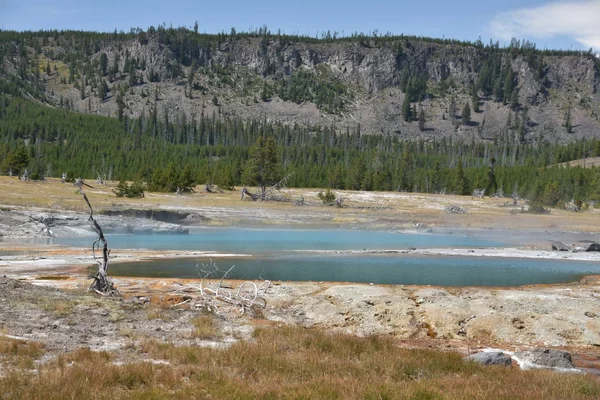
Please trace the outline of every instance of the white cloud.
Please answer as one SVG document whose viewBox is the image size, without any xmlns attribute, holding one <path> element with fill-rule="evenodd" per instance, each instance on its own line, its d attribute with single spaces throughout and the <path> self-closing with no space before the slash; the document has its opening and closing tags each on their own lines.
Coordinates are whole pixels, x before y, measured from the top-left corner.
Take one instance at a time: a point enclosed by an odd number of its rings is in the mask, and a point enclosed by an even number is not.
<svg viewBox="0 0 600 400">
<path fill-rule="evenodd" d="M 526 36 L 541 39 L 562 35 L 572 38 L 587 48 L 600 49 L 600 0 L 589 0 L 587 1 L 560 1 L 537 7 L 517 9 L 497 14 L 490 23 L 490 29 L 493 35 L 509 41 L 512 37 L 519 38 Z"/>
</svg>

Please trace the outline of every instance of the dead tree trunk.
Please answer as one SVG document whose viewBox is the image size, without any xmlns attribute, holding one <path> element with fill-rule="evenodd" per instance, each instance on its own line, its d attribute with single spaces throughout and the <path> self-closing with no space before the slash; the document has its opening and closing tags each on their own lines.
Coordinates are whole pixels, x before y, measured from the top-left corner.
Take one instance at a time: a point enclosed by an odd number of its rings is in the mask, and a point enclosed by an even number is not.
<svg viewBox="0 0 600 400">
<path fill-rule="evenodd" d="M 259 195 L 253 194 L 247 190 L 248 189 L 244 186 L 241 191 L 241 200 L 243 200 L 247 197 L 249 197 L 253 200 L 251 201 L 256 201 L 261 198 L 260 197 Z"/>
<path fill-rule="evenodd" d="M 83 191 L 83 186 L 90 187 L 88 188 L 93 188 L 93 187 L 86 183 L 85 183 L 83 179 L 79 178 L 77 178 L 74 183 L 73 185 L 77 187 L 78 188 L 78 192 L 83 194 L 82 189 Z M 88 204 L 89 206 L 89 201 Z M 91 205 L 90 208 L 91 210 Z"/>
<path fill-rule="evenodd" d="M 279 190 L 280 188 L 285 187 L 286 182 L 294 173 L 292 172 L 275 184 L 269 188 L 262 192 L 262 199 L 265 200 L 267 195 L 270 193 L 275 190 Z"/>
<path fill-rule="evenodd" d="M 90 291 L 94 291 L 102 295 L 114 295 L 119 293 L 113 285 L 112 281 L 108 278 L 107 273 L 110 251 L 108 248 L 107 242 L 104 236 L 102 229 L 93 216 L 93 209 L 85 193 L 82 192 L 83 197 L 88 206 L 90 211 L 90 215 L 88 219 L 92 225 L 92 227 L 98 235 L 98 239 L 92 243 L 92 249 L 94 258 L 96 261 L 96 249 L 102 248 L 102 260 L 97 260 L 98 264 L 98 270 L 97 274 L 87 277 L 94 280 L 89 289 Z"/>
<path fill-rule="evenodd" d="M 294 174 L 292 172 L 285 177 L 274 185 L 269 188 L 264 188 L 260 194 L 252 194 L 244 185 L 241 191 L 241 200 L 245 200 L 246 196 L 250 197 L 253 201 L 262 200 L 277 200 L 272 194 L 273 190 L 278 190 L 285 186 L 286 180 Z"/>
</svg>

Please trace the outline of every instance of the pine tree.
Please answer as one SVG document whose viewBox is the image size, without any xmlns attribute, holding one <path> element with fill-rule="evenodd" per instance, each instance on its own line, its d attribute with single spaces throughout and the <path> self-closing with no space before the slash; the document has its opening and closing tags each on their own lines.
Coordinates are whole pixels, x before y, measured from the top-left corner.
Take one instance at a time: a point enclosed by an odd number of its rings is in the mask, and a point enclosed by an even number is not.
<svg viewBox="0 0 600 400">
<path fill-rule="evenodd" d="M 85 98 L 85 85 L 83 77 L 82 76 L 81 83 L 80 92 L 80 96 L 81 100 L 84 100 Z"/>
<path fill-rule="evenodd" d="M 11 170 L 13 174 L 20 175 L 25 169 L 29 163 L 30 157 L 25 146 L 21 146 L 16 149 L 8 154 L 5 158 L 2 164 L 2 170 L 6 172 Z"/>
<path fill-rule="evenodd" d="M 520 143 L 524 143 L 525 141 L 526 128 L 527 120 L 527 115 L 528 109 L 525 107 L 523 110 L 522 118 L 521 119 L 518 128 L 518 134 Z"/>
<path fill-rule="evenodd" d="M 409 149 L 408 143 L 406 144 L 403 152 L 401 158 L 400 164 L 398 168 L 398 185 L 397 189 L 400 191 L 412 191 L 414 186 L 414 166 L 413 162 L 412 153 Z"/>
<path fill-rule="evenodd" d="M 502 96 L 503 104 L 507 104 L 510 100 L 512 96 L 513 92 L 514 83 L 513 79 L 513 74 L 511 69 L 509 65 L 507 72 L 506 73 L 503 89 Z"/>
<path fill-rule="evenodd" d="M 117 107 L 117 114 L 119 121 L 123 121 L 124 111 L 125 105 L 122 92 L 120 90 L 119 92 L 116 99 Z"/>
<path fill-rule="evenodd" d="M 176 184 L 180 191 L 185 192 L 192 191 L 195 184 L 195 180 L 194 176 L 193 171 L 190 164 L 186 164 L 182 171 L 178 175 L 176 180 Z"/>
<path fill-rule="evenodd" d="M 188 75 L 187 80 L 188 92 L 188 96 L 190 99 L 193 98 L 192 92 L 193 86 L 194 73 L 196 62 L 197 61 L 193 60 Z"/>
<path fill-rule="evenodd" d="M 490 196 L 497 191 L 497 184 L 494 170 L 496 162 L 496 159 L 493 155 L 490 160 L 490 163 L 488 173 L 488 183 L 486 189 L 486 191 Z"/>
<path fill-rule="evenodd" d="M 512 92 L 510 100 L 510 107 L 512 110 L 516 110 L 518 108 L 519 104 L 519 99 L 518 90 L 516 89 L 515 88 Z"/>
<path fill-rule="evenodd" d="M 455 126 L 456 115 L 457 109 L 456 102 L 456 98 L 453 96 L 452 96 L 450 101 L 449 112 L 452 125 Z"/>
<path fill-rule="evenodd" d="M 479 103 L 479 99 L 477 86 L 473 85 L 471 91 L 472 91 L 471 96 L 472 108 L 474 112 L 478 113 L 480 112 Z"/>
<path fill-rule="evenodd" d="M 273 137 L 266 138 L 259 136 L 257 140 L 250 150 L 248 159 L 244 168 L 243 179 L 244 183 L 250 185 L 257 185 L 264 194 L 268 186 L 276 184 L 281 178 L 281 165 L 278 159 L 277 148 L 276 143 Z"/>
<path fill-rule="evenodd" d="M 98 89 L 98 96 L 100 100 L 100 101 L 104 101 L 106 99 L 109 88 L 105 80 L 103 79 L 102 79 Z"/>
<path fill-rule="evenodd" d="M 420 131 L 424 131 L 425 130 L 425 126 L 426 120 L 425 113 L 423 107 L 421 106 L 420 108 L 418 122 L 419 120 L 419 129 Z"/>
<path fill-rule="evenodd" d="M 402 114 L 404 121 L 409 122 L 411 121 L 412 117 L 411 112 L 410 93 L 406 92 L 405 95 L 402 106 Z"/>
<path fill-rule="evenodd" d="M 100 58 L 99 67 L 101 76 L 106 76 L 108 72 L 108 58 L 107 54 L 103 52 L 100 56 Z"/>
<path fill-rule="evenodd" d="M 464 125 L 468 125 L 470 123 L 471 119 L 471 110 L 468 102 L 466 102 L 461 114 L 462 118 L 462 122 Z"/>
<path fill-rule="evenodd" d="M 458 194 L 463 195 L 470 195 L 470 184 L 468 179 L 464 170 L 462 157 L 459 157 L 456 171 L 455 188 Z"/>
<path fill-rule="evenodd" d="M 571 106 L 569 103 L 565 117 L 565 126 L 567 133 L 572 133 L 571 111 Z"/>
<path fill-rule="evenodd" d="M 441 192 L 442 188 L 443 177 L 442 177 L 440 161 L 436 160 L 434 164 L 432 173 L 431 174 L 431 190 L 433 193 L 437 193 Z"/>
</svg>

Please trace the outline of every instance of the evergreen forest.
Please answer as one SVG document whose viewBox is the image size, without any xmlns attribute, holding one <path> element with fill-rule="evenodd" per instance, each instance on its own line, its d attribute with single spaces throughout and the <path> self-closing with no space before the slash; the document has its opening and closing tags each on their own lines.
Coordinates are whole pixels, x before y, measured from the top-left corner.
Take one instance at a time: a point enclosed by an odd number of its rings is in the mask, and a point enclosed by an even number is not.
<svg viewBox="0 0 600 400">
<path fill-rule="evenodd" d="M 309 126 L 289 125 L 257 119 L 248 121 L 232 117 L 201 115 L 188 121 L 151 116 L 129 119 L 120 119 L 78 113 L 7 95 L 0 95 L 0 166 L 2 174 L 21 174 L 28 168 L 31 178 L 60 177 L 64 171 L 71 177 L 95 178 L 99 176 L 110 179 L 134 181 L 147 184 L 148 190 L 175 191 L 177 187 L 190 187 L 197 183 L 212 183 L 228 189 L 241 185 L 265 185 L 252 177 L 260 158 L 277 161 L 279 170 L 274 175 L 279 177 L 291 174 L 287 182 L 288 186 L 339 189 L 469 194 L 475 189 L 485 189 L 488 195 L 501 191 L 507 196 L 514 194 L 552 207 L 571 200 L 582 201 L 600 200 L 600 168 L 563 167 L 556 164 L 586 157 L 600 156 L 600 140 L 577 141 L 567 145 L 557 145 L 546 142 L 521 144 L 463 141 L 451 139 L 404 141 L 394 137 L 362 134 L 359 126 L 341 133 L 333 126 Z M 269 151 L 257 160 L 256 143 L 261 142 L 268 137 Z"/>
</svg>

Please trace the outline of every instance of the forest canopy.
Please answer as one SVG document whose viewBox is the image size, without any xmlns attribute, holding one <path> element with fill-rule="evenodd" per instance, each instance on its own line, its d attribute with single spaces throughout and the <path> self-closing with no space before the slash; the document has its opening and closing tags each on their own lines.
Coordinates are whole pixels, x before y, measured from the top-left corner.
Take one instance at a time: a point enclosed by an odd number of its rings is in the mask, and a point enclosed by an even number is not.
<svg viewBox="0 0 600 400">
<path fill-rule="evenodd" d="M 276 177 L 294 173 L 286 183 L 290 186 L 341 189 L 470 194 L 476 188 L 484 189 L 490 186 L 492 171 L 495 188 L 502 188 L 507 197 L 512 193 L 553 206 L 573 199 L 583 201 L 600 200 L 600 168 L 561 167 L 556 164 L 586 157 L 600 156 L 600 140 L 576 141 L 568 145 L 558 145 L 545 142 L 513 145 L 489 142 L 466 142 L 443 137 L 439 140 L 407 142 L 395 137 L 362 134 L 359 125 L 340 134 L 333 126 L 303 126 L 256 120 L 245 121 L 237 118 L 202 115 L 185 123 L 176 118 L 152 120 L 152 116 L 121 120 L 51 108 L 33 101 L 0 95 L 0 170 L 2 174 L 21 174 L 26 167 L 37 177 L 60 177 L 64 171 L 71 177 L 95 178 L 100 175 L 110 179 L 146 182 L 150 190 L 173 191 L 178 187 L 189 187 L 196 183 L 212 183 L 228 188 L 238 185 L 260 185 L 248 164 L 254 155 L 249 150 L 266 137 L 281 166 Z"/>
</svg>

